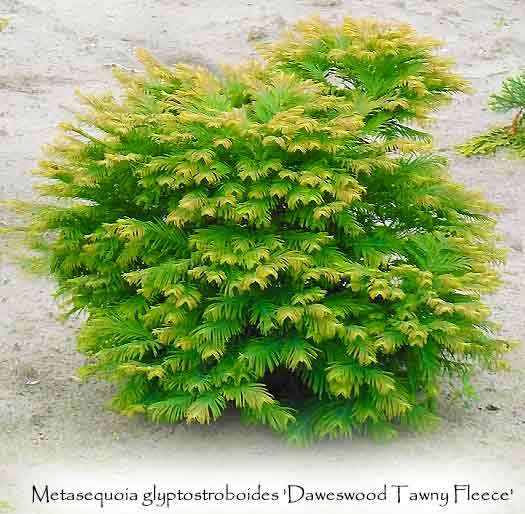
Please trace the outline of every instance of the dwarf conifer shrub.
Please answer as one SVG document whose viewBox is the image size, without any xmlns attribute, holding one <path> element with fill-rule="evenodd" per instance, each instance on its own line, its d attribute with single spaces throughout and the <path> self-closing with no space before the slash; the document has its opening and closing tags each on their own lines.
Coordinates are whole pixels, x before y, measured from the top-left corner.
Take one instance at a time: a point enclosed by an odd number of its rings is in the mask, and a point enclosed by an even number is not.
<svg viewBox="0 0 525 514">
<path fill-rule="evenodd" d="M 220 77 L 190 65 L 168 70 L 142 51 L 139 56 L 148 71 L 144 76 L 115 72 L 123 87 L 123 98 L 80 96 L 89 109 L 75 124 L 62 123 L 63 137 L 48 148 L 49 159 L 40 163 L 37 175 L 53 180 L 38 187 L 53 203 L 18 206 L 31 215 L 27 230 L 73 312 L 85 311 L 88 317 L 79 334 L 78 348 L 91 357 L 81 374 L 104 377 L 119 386 L 112 407 L 125 414 L 142 413 L 154 420 L 208 423 L 217 419 L 229 405 L 238 408 L 249 421 L 266 424 L 298 443 L 360 431 L 391 437 L 400 425 L 422 430 L 435 422 L 434 409 L 442 374 L 464 375 L 473 364 L 495 365 L 507 344 L 497 338 L 480 296 L 499 285 L 493 264 L 503 259 L 493 233 L 492 206 L 449 178 L 445 160 L 431 152 L 429 135 L 412 125 L 466 86 L 434 52 L 435 42 L 417 37 L 408 27 L 347 20 L 336 28 L 315 20 L 300 24 L 281 41 L 261 49 L 268 61 L 225 70 Z"/>
<path fill-rule="evenodd" d="M 496 112 L 514 112 L 512 122 L 506 126 L 493 128 L 485 134 L 479 135 L 462 145 L 458 147 L 459 152 L 466 156 L 495 154 L 498 149 L 506 148 L 519 157 L 525 157 L 525 71 L 518 76 L 507 78 L 503 83 L 501 91 L 492 95 L 489 102 L 490 109 Z"/>
</svg>

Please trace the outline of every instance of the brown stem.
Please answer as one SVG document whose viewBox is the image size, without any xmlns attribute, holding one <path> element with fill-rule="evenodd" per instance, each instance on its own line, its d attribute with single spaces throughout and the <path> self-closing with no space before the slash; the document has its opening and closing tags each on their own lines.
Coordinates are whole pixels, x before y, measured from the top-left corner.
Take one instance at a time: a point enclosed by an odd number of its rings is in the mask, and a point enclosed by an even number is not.
<svg viewBox="0 0 525 514">
<path fill-rule="evenodd" d="M 523 114 L 523 109 L 520 109 L 516 115 L 514 116 L 510 130 L 510 134 L 514 136 L 515 135 L 517 134 L 519 127 Z"/>
</svg>

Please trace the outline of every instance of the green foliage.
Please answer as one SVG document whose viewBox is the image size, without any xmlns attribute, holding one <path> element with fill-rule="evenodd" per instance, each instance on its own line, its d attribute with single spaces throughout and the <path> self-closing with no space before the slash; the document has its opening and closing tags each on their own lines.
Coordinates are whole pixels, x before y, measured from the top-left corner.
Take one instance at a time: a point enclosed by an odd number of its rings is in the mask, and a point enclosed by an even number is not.
<svg viewBox="0 0 525 514">
<path fill-rule="evenodd" d="M 503 83 L 501 92 L 496 94 L 492 95 L 490 102 L 490 107 L 497 112 L 508 112 L 515 109 L 521 110 L 525 108 L 525 71 L 515 77 L 508 77 Z"/>
<path fill-rule="evenodd" d="M 525 131 L 523 127 L 523 121 L 518 125 L 522 128 L 515 133 L 512 132 L 512 126 L 498 127 L 489 130 L 487 133 L 476 136 L 457 148 L 460 153 L 468 157 L 474 155 L 481 155 L 485 156 L 494 155 L 500 149 L 504 148 L 510 151 L 511 155 L 514 155 L 520 158 L 525 158 Z"/>
<path fill-rule="evenodd" d="M 300 445 L 325 437 L 349 436 L 356 431 L 390 439 L 402 425 L 421 430 L 435 425 L 433 408 L 443 374 L 462 374 L 475 363 L 496 366 L 508 343 L 497 338 L 481 295 L 497 288 L 499 279 L 492 265 L 503 260 L 493 232 L 493 209 L 482 197 L 451 181 L 442 158 L 431 153 L 428 134 L 412 125 L 467 86 L 433 52 L 436 43 L 418 37 L 407 27 L 349 20 L 334 28 L 316 19 L 301 24 L 281 41 L 261 50 L 268 61 L 225 70 L 220 77 L 187 65 L 168 70 L 142 51 L 139 56 L 146 68 L 146 76 L 115 72 L 124 89 L 123 98 L 80 96 L 89 109 L 75 124 L 62 124 L 63 137 L 48 148 L 49 159 L 40 163 L 36 174 L 50 180 L 38 187 L 53 202 L 14 206 L 28 215 L 27 235 L 48 266 L 72 312 L 85 311 L 89 316 L 78 338 L 79 349 L 91 357 L 81 375 L 105 377 L 119 385 L 112 406 L 124 414 L 142 413 L 155 421 L 210 423 L 231 406 L 241 410 L 247 421 L 266 424 Z M 352 84 L 334 87 L 334 79 Z"/>
<path fill-rule="evenodd" d="M 525 106 L 525 72 L 522 72 L 519 76 L 507 78 L 503 83 L 502 90 L 498 93 L 491 95 L 489 103 L 490 108 L 496 112 L 502 112 L 517 111 L 514 116 L 511 124 L 504 127 L 499 127 L 492 129 L 487 133 L 473 138 L 464 144 L 458 147 L 458 151 L 464 155 L 469 156 L 477 154 L 484 155 L 494 155 L 499 148 L 506 148 L 519 157 L 525 157 L 525 118 L 524 114 Z"/>
</svg>

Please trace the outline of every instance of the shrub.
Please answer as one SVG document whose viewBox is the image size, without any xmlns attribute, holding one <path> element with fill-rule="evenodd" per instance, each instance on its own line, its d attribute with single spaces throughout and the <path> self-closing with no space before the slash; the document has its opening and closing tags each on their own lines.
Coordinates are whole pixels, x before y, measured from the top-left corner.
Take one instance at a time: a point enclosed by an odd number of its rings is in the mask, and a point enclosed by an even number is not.
<svg viewBox="0 0 525 514">
<path fill-rule="evenodd" d="M 458 151 L 464 155 L 471 156 L 476 154 L 485 155 L 495 154 L 498 149 L 507 148 L 513 153 L 520 157 L 525 157 L 525 71 L 518 76 L 507 78 L 503 83 L 502 90 L 498 93 L 491 95 L 489 105 L 491 109 L 496 112 L 515 112 L 511 124 L 503 127 L 497 127 L 492 129 L 486 133 L 475 137 L 466 143 L 458 147 Z"/>
<path fill-rule="evenodd" d="M 444 159 L 431 152 L 429 135 L 408 122 L 426 120 L 430 111 L 467 87 L 433 52 L 435 42 L 419 38 L 408 27 L 347 20 L 336 28 L 315 19 L 299 25 L 282 40 L 261 50 L 268 61 L 229 69 L 217 77 L 203 69 L 181 65 L 170 71 L 144 52 L 138 54 L 148 73 L 144 76 L 115 71 L 124 89 L 124 98 L 80 96 L 90 111 L 78 116 L 79 124 L 62 123 L 63 138 L 48 148 L 49 159 L 41 162 L 36 175 L 53 180 L 37 189 L 59 203 L 18 205 L 31 215 L 27 230 L 34 247 L 41 252 L 72 312 L 85 311 L 89 316 L 78 337 L 78 348 L 91 357 L 81 374 L 103 377 L 119 385 L 112 407 L 125 414 L 143 413 L 154 420 L 208 423 L 218 418 L 229 404 L 241 410 L 248 421 L 264 423 L 302 445 L 326 436 L 349 436 L 354 430 L 389 437 L 401 426 L 423 429 L 435 422 L 435 403 L 443 373 L 464 376 L 475 362 L 496 365 L 507 344 L 496 337 L 480 294 L 494 290 L 499 282 L 492 265 L 503 258 L 493 235 L 492 206 L 450 179 Z"/>
</svg>

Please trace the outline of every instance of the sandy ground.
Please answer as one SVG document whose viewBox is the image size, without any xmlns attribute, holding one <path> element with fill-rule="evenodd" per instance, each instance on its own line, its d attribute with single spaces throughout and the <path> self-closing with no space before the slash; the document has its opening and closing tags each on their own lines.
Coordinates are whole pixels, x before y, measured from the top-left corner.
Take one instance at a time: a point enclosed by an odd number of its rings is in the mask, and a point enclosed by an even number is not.
<svg viewBox="0 0 525 514">
<path fill-rule="evenodd" d="M 435 503 L 351 506 L 301 502 L 277 507 L 253 503 L 238 512 L 315 512 L 454 513 L 525 513 L 525 349 L 517 349 L 511 356 L 512 371 L 501 374 L 482 373 L 475 379 L 481 396 L 466 409 L 450 400 L 443 403 L 444 422 L 435 434 L 404 436 L 386 447 L 362 440 L 326 442 L 304 451 L 288 447 L 266 430 L 242 427 L 234 416 L 210 427 L 158 426 L 136 419 L 129 420 L 103 409 L 111 388 L 105 384 L 79 384 L 72 376 L 83 358 L 75 352 L 76 321 L 58 322 L 52 282 L 25 276 L 5 259 L 0 259 L 0 512 L 9 503 L 20 514 L 99 511 L 98 507 L 79 505 L 31 506 L 31 485 L 48 483 L 57 489 L 89 484 L 93 487 L 146 487 L 155 481 L 168 488 L 183 484 L 196 488 L 207 482 L 219 488 L 227 479 L 237 486 L 261 483 L 274 487 L 298 482 L 322 488 L 404 483 L 429 488 L 469 482 L 480 489 L 514 488 L 510 502 L 476 502 L 440 507 Z M 471 80 L 477 91 L 473 96 L 459 98 L 453 106 L 438 113 L 433 130 L 439 150 L 449 156 L 454 175 L 472 188 L 485 190 L 489 198 L 506 207 L 499 226 L 510 248 L 502 292 L 490 299 L 495 318 L 503 323 L 505 336 L 518 340 L 523 332 L 522 310 L 523 240 L 525 221 L 525 162 L 498 157 L 465 159 L 454 155 L 453 146 L 499 120 L 485 108 L 488 93 L 496 89 L 505 76 L 519 71 L 525 51 L 524 0 L 362 0 L 349 1 L 236 0 L 111 0 L 0 0 L 0 16 L 10 17 L 10 27 L 0 34 L 0 199 L 32 197 L 29 171 L 40 156 L 40 145 L 50 140 L 57 122 L 68 117 L 76 86 L 88 91 L 114 87 L 108 65 L 114 63 L 134 67 L 133 48 L 146 47 L 166 63 L 191 62 L 215 66 L 220 62 L 237 62 L 253 54 L 249 40 L 271 38 L 292 21 L 317 11 L 333 21 L 349 12 L 356 16 L 409 21 L 421 32 L 446 40 L 445 52 L 458 60 L 457 70 Z M 173 509 L 179 512 L 237 512 L 232 505 L 187 505 Z M 148 511 L 116 503 L 105 508 L 104 512 L 132 513 Z M 0 212 L 0 224 L 8 222 L 8 215 Z M 0 253 L 7 253 L 6 242 L 0 244 Z"/>
</svg>

